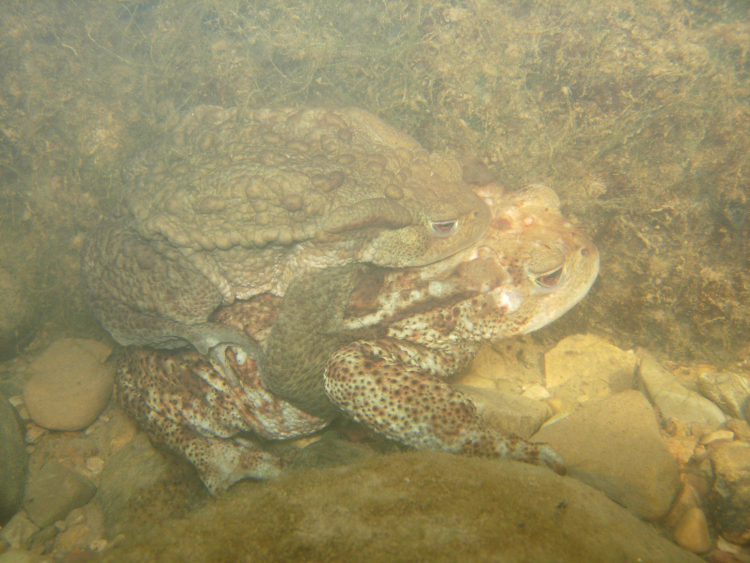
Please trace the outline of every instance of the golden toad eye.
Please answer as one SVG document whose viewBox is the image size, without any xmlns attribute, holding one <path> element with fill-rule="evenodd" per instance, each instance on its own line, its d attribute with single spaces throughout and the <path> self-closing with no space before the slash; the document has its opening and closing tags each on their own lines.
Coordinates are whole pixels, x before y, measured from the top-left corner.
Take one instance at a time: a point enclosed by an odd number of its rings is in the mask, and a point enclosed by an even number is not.
<svg viewBox="0 0 750 563">
<path fill-rule="evenodd" d="M 452 235 L 456 231 L 458 224 L 458 220 L 452 220 L 448 221 L 432 222 L 431 226 L 436 235 L 440 237 L 446 237 Z"/>
<path fill-rule="evenodd" d="M 545 274 L 540 275 L 535 278 L 535 282 L 540 286 L 546 289 L 550 289 L 555 287 L 560 281 L 562 276 L 563 268 L 559 266 L 559 268 Z"/>
</svg>

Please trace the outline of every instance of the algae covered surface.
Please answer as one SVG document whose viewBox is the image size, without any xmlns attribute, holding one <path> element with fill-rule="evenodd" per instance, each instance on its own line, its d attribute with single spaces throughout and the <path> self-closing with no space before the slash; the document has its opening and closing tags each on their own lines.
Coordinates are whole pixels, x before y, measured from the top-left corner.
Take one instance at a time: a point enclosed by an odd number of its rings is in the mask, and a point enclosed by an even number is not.
<svg viewBox="0 0 750 563">
<path fill-rule="evenodd" d="M 679 360 L 705 360 L 724 365 L 746 361 L 750 304 L 748 285 L 748 167 L 750 135 L 750 20 L 746 1 L 722 1 L 513 2 L 353 2 L 127 1 L 57 2 L 5 2 L 0 31 L 0 262 L 27 287 L 30 300 L 44 310 L 37 326 L 52 333 L 103 335 L 82 300 L 77 258 L 86 233 L 104 217 L 118 210 L 122 166 L 191 108 L 199 104 L 252 107 L 275 105 L 362 107 L 417 138 L 427 147 L 483 161 L 510 190 L 534 182 L 547 183 L 559 193 L 567 213 L 591 234 L 603 254 L 600 280 L 584 303 L 537 338 L 549 343 L 573 332 L 598 332 L 624 346 L 646 345 Z"/>
<path fill-rule="evenodd" d="M 423 452 L 380 456 L 348 467 L 302 472 L 294 470 L 278 480 L 264 485 L 245 483 L 232 488 L 224 497 L 182 519 L 168 521 L 103 555 L 100 562 L 257 561 L 366 561 L 370 562 L 443 561 L 537 561 L 576 562 L 581 561 L 697 562 L 703 560 L 673 545 L 634 515 L 582 483 L 527 464 Z"/>
</svg>

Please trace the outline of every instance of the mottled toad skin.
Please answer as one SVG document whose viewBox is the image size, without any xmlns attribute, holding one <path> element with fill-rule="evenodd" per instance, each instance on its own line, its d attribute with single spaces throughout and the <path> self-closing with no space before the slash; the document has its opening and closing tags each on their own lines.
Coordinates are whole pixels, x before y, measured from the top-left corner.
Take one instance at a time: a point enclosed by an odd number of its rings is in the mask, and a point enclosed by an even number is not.
<svg viewBox="0 0 750 563">
<path fill-rule="evenodd" d="M 564 472 L 562 461 L 549 447 L 504 437 L 486 426 L 469 398 L 449 386 L 445 380 L 472 360 L 480 344 L 527 333 L 552 322 L 585 296 L 598 274 L 599 254 L 587 237 L 560 215 L 556 194 L 542 186 L 532 186 L 518 193 L 501 195 L 489 188 L 483 189 L 494 215 L 488 232 L 474 245 L 447 259 L 425 267 L 396 270 L 373 268 L 357 273 L 358 287 L 347 295 L 339 319 L 327 319 L 335 331 L 303 343 L 287 341 L 292 359 L 303 357 L 292 349 L 299 348 L 317 358 L 319 352 L 308 350 L 309 342 L 327 349 L 318 377 L 320 386 L 334 409 L 393 439 L 417 448 L 545 462 L 558 472 Z M 265 375 L 253 360 L 229 347 L 225 353 L 240 384 L 230 384 L 210 361 L 194 353 L 131 349 L 118 369 L 118 396 L 122 406 L 144 426 L 193 463 L 210 491 L 220 490 L 243 478 L 263 478 L 279 474 L 282 462 L 252 444 L 235 442 L 230 437 L 245 429 L 267 438 L 286 438 L 313 433 L 326 425 L 335 414 L 315 417 L 265 389 Z M 216 321 L 242 329 L 260 345 L 269 346 L 284 306 L 292 302 L 266 294 L 221 310 Z"/>
<path fill-rule="evenodd" d="M 220 344 L 232 343 L 259 357 L 262 353 L 241 332 L 211 323 L 208 317 L 220 306 L 263 293 L 282 295 L 290 281 L 302 271 L 315 280 L 329 268 L 355 263 L 397 267 L 424 265 L 446 257 L 474 243 L 485 231 L 490 219 L 487 207 L 462 180 L 460 162 L 447 156 L 427 152 L 418 142 L 361 109 L 280 109 L 248 110 L 201 106 L 189 113 L 160 141 L 129 167 L 122 217 L 102 224 L 89 238 L 81 260 L 88 300 L 95 315 L 119 343 L 171 348 L 191 344 L 203 354 Z"/>
</svg>

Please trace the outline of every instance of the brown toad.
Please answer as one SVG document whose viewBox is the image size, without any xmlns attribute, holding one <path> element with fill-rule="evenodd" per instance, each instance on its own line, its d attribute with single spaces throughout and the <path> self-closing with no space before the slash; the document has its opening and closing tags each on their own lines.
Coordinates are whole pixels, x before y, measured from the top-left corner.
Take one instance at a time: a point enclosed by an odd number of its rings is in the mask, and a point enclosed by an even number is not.
<svg viewBox="0 0 750 563">
<path fill-rule="evenodd" d="M 418 142 L 363 110 L 285 109 L 255 111 L 202 106 L 192 111 L 129 169 L 123 216 L 98 228 L 89 239 L 81 261 L 89 302 L 95 315 L 119 343 L 169 348 L 191 345 L 204 354 L 221 344 L 237 344 L 258 358 L 263 354 L 241 331 L 208 320 L 217 307 L 264 293 L 280 295 L 299 272 L 306 272 L 309 280 L 333 267 L 357 262 L 393 267 L 420 266 L 446 257 L 474 243 L 487 229 L 490 211 L 462 180 L 459 161 L 424 150 Z"/>
<path fill-rule="evenodd" d="M 589 239 L 560 215 L 557 198 L 550 189 L 535 185 L 516 194 L 490 194 L 493 222 L 483 237 L 472 246 L 448 258 L 425 267 L 393 270 L 373 267 L 357 275 L 357 288 L 344 296 L 340 317 L 324 319 L 331 331 L 323 329 L 323 337 L 310 339 L 301 333 L 308 329 L 290 330 L 284 342 L 294 360 L 318 365 L 317 384 L 303 388 L 314 396 L 322 392 L 332 408 L 311 414 L 268 391 L 267 374 L 250 358 L 230 347 L 224 354 L 239 384 L 230 383 L 208 360 L 194 353 L 158 352 L 141 349 L 130 350 L 118 369 L 118 396 L 122 405 L 144 426 L 193 463 L 210 490 L 217 491 L 244 477 L 263 478 L 278 474 L 282 463 L 268 452 L 230 438 L 245 429 L 266 438 L 288 438 L 318 431 L 341 412 L 386 436 L 416 448 L 542 461 L 562 473 L 562 461 L 549 447 L 504 437 L 486 426 L 469 398 L 446 383 L 446 379 L 466 365 L 473 357 L 481 343 L 527 333 L 549 324 L 585 296 L 598 274 L 599 254 Z M 286 307 L 308 307 L 292 283 L 284 300 L 265 294 L 222 310 L 215 320 L 241 328 L 264 347 L 271 346 Z"/>
</svg>

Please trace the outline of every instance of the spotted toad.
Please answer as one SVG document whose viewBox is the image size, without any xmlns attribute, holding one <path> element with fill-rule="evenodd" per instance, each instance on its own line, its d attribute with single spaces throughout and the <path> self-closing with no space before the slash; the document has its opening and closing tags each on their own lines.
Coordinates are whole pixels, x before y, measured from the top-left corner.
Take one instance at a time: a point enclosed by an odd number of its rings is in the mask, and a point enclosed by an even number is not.
<svg viewBox="0 0 750 563">
<path fill-rule="evenodd" d="M 545 186 L 532 186 L 520 192 L 502 195 L 488 187 L 483 190 L 494 216 L 489 230 L 476 244 L 446 259 L 421 268 L 397 269 L 371 268 L 357 276 L 358 286 L 348 294 L 336 328 L 336 346 L 327 353 L 318 377 L 322 391 L 334 409 L 313 415 L 268 390 L 263 370 L 240 350 L 230 347 L 223 352 L 239 383 L 229 382 L 210 360 L 193 352 L 161 352 L 144 349 L 130 349 L 117 370 L 118 396 L 122 405 L 145 427 L 194 464 L 209 489 L 215 492 L 242 478 L 266 478 L 279 474 L 282 461 L 253 445 L 231 438 L 244 429 L 270 439 L 298 437 L 318 431 L 342 413 L 390 438 L 417 448 L 544 462 L 557 471 L 564 472 L 562 461 L 549 447 L 506 438 L 486 426 L 469 398 L 451 387 L 446 380 L 468 363 L 482 344 L 537 330 L 559 317 L 585 296 L 597 276 L 599 260 L 596 248 L 585 235 L 559 214 L 557 196 Z M 282 299 L 267 293 L 222 309 L 215 322 L 241 329 L 262 346 L 268 346 L 282 307 Z"/>
</svg>

